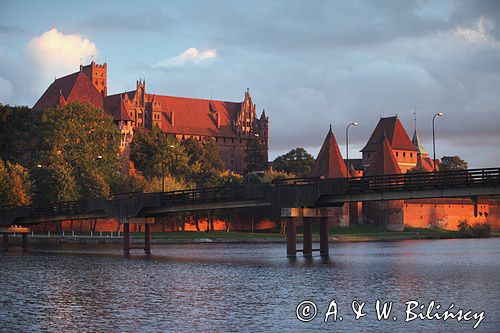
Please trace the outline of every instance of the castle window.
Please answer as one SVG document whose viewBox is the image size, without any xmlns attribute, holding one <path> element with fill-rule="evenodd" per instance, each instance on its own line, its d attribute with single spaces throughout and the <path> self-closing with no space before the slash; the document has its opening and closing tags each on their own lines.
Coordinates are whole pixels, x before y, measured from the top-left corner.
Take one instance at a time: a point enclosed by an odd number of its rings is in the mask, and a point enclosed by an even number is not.
<svg viewBox="0 0 500 333">
<path fill-rule="evenodd" d="M 240 137 L 239 143 L 240 141 L 240 145 L 242 143 L 242 139 Z"/>
<path fill-rule="evenodd" d="M 403 152 L 403 157 L 406 157 L 406 152 Z"/>
<path fill-rule="evenodd" d="M 395 153 L 397 158 L 398 155 L 398 152 Z"/>
<path fill-rule="evenodd" d="M 368 152 L 367 157 L 370 158 L 370 153 L 369 154 Z"/>
<path fill-rule="evenodd" d="M 215 141 L 218 142 L 218 137 L 215 137 Z"/>
<path fill-rule="evenodd" d="M 413 153 L 410 153 L 410 157 L 413 157 Z"/>
<path fill-rule="evenodd" d="M 223 140 L 224 144 L 226 142 L 226 138 L 224 138 Z"/>
</svg>

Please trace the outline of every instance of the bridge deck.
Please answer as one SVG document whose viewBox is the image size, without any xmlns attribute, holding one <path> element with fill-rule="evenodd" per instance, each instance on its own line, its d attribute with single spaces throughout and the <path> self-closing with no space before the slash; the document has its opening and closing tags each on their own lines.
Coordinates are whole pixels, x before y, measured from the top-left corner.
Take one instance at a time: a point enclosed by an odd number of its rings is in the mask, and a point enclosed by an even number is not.
<svg viewBox="0 0 500 333">
<path fill-rule="evenodd" d="M 8 226 L 14 224 L 30 224 L 71 219 L 83 219 L 103 217 L 114 217 L 121 218 L 157 216 L 163 214 L 188 211 L 270 206 L 275 208 L 302 207 L 318 207 L 333 206 L 353 201 L 396 200 L 423 198 L 469 197 L 500 195 L 500 168 L 485 168 L 433 173 L 402 174 L 334 179 L 312 178 L 298 178 L 279 180 L 269 184 L 255 184 L 154 193 L 144 193 L 140 192 L 120 194 L 110 199 L 103 198 L 69 202 L 61 202 L 42 205 L 7 207 L 0 208 L 0 226 Z"/>
</svg>

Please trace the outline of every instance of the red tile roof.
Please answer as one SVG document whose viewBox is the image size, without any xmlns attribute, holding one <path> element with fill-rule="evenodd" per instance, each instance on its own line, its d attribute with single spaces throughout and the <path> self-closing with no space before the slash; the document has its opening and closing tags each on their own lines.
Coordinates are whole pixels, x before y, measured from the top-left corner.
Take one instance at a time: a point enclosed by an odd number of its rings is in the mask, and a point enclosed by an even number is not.
<svg viewBox="0 0 500 333">
<path fill-rule="evenodd" d="M 120 94 L 115 94 L 117 95 L 106 96 L 104 101 L 105 111 L 108 115 L 112 116 L 114 121 L 132 121 L 128 113 L 124 102 Z"/>
<path fill-rule="evenodd" d="M 236 137 L 236 134 L 232 126 L 232 120 L 236 118 L 238 113 L 242 107 L 242 102 L 229 102 L 213 100 L 209 100 L 181 97 L 155 95 L 154 100 L 160 103 L 161 114 L 163 118 L 161 122 L 161 129 L 169 133 L 176 133 L 196 135 L 213 136 Z M 174 114 L 173 126 L 171 120 L 172 111 Z M 153 95 L 147 94 L 146 99 L 149 100 Z M 220 128 L 217 128 L 217 117 L 219 117 L 219 122 Z"/>
<path fill-rule="evenodd" d="M 312 176 L 330 178 L 343 178 L 347 177 L 347 170 L 346 165 L 343 159 L 334 135 L 330 126 L 330 129 L 321 148 L 312 171 Z"/>
<path fill-rule="evenodd" d="M 369 176 L 381 175 L 392 174 L 398 174 L 402 173 L 400 168 L 395 157 L 387 136 L 383 135 L 378 144 L 374 158 L 370 163 L 369 167 L 365 171 L 364 175 Z"/>
<path fill-rule="evenodd" d="M 49 108 L 54 108 L 62 102 L 61 95 L 66 103 L 76 102 L 80 102 L 84 103 L 87 102 L 98 108 L 103 108 L 103 97 L 93 85 L 88 76 L 81 72 L 75 72 L 75 73 L 56 79 L 49 87 L 35 104 L 33 107 L 34 110 L 43 110 Z"/>
<path fill-rule="evenodd" d="M 369 140 L 361 152 L 375 152 L 377 149 L 377 145 L 385 133 L 393 150 L 400 150 L 419 151 L 412 142 L 398 118 L 395 116 L 393 117 L 381 118 L 371 136 Z"/>
<path fill-rule="evenodd" d="M 427 171 L 430 172 L 434 171 L 433 170 L 433 160 L 428 157 L 423 157 L 423 155 L 419 154 L 417 156 L 417 166 L 421 167 Z"/>
</svg>

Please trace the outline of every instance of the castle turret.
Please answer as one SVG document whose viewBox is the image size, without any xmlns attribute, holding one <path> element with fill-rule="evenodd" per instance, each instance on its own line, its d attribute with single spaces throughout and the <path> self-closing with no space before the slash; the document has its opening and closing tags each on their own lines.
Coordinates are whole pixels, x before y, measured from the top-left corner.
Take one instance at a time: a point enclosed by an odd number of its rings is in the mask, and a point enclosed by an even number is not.
<svg viewBox="0 0 500 333">
<path fill-rule="evenodd" d="M 330 125 L 329 131 L 321 148 L 314 165 L 312 173 L 312 176 L 315 176 L 327 178 L 343 178 L 347 177 L 347 168 L 340 152 L 337 142 L 333 133 Z"/>
<path fill-rule="evenodd" d="M 80 65 L 80 71 L 86 74 L 90 78 L 93 85 L 103 96 L 107 96 L 107 63 L 101 64 L 96 64 L 95 61 L 92 61 L 91 64 L 86 66 Z"/>
</svg>

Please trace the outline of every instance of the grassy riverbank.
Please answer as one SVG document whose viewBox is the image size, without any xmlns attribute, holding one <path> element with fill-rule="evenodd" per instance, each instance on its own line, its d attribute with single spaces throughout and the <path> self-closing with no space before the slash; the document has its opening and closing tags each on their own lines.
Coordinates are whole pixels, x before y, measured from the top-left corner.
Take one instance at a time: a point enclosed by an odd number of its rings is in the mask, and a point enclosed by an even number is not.
<svg viewBox="0 0 500 333">
<path fill-rule="evenodd" d="M 370 225 L 355 225 L 348 227 L 331 227 L 329 233 L 330 239 L 334 241 L 390 241 L 403 240 L 426 239 L 439 239 L 466 238 L 459 232 L 439 229 L 407 228 L 401 232 L 389 231 L 381 227 Z M 152 233 L 152 238 L 169 242 L 201 242 L 205 241 L 222 242 L 285 242 L 285 236 L 278 233 L 262 232 L 230 232 L 228 233 L 219 231 L 207 232 L 180 232 Z M 319 239 L 318 225 L 314 225 L 313 230 L 313 238 Z M 297 227 L 297 235 L 300 240 L 302 234 L 302 227 Z M 491 237 L 500 237 L 500 232 L 493 232 Z M 142 233 L 132 233 L 132 237 L 141 237 Z"/>
</svg>

